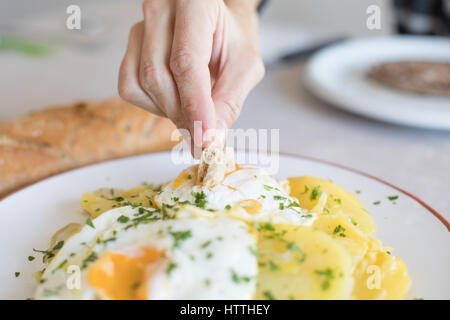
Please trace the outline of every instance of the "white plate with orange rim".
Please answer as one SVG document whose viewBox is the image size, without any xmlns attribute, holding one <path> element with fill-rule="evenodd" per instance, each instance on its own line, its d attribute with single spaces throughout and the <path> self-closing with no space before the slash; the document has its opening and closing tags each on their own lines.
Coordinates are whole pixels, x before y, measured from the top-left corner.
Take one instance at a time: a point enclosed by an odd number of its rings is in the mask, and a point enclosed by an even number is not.
<svg viewBox="0 0 450 320">
<path fill-rule="evenodd" d="M 0 299 L 25 299 L 32 296 L 36 284 L 32 274 L 42 268 L 40 258 L 29 262 L 27 257 L 33 253 L 32 248 L 46 248 L 53 233 L 70 222 L 84 222 L 86 217 L 80 213 L 79 204 L 82 193 L 92 191 L 102 187 L 115 188 L 130 188 L 146 182 L 158 184 L 174 178 L 186 165 L 175 165 L 171 160 L 170 153 L 158 153 L 110 161 L 73 170 L 44 180 L 22 189 L 4 198 L 0 203 L 1 228 L 0 233 L 0 248 L 2 255 L 0 270 Z M 357 171 L 327 162 L 297 155 L 281 154 L 279 160 L 279 171 L 276 177 L 283 178 L 296 176 L 311 175 L 331 180 L 351 192 L 358 192 L 358 196 L 365 204 L 375 220 L 377 227 L 376 237 L 395 249 L 395 254 L 403 259 L 408 267 L 413 284 L 407 298 L 442 299 L 450 299 L 450 277 L 448 273 L 450 266 L 450 224 L 444 217 L 419 199 L 405 191 L 379 179 Z M 395 201 L 388 200 L 392 196 L 399 196 Z M 17 278 L 15 273 L 21 272 Z M 249 156 L 240 153 L 242 157 Z"/>
<path fill-rule="evenodd" d="M 310 59 L 306 72 L 306 84 L 309 90 L 316 96 L 334 106 L 359 115 L 392 123 L 425 128 L 450 130 L 450 98 L 410 93 L 390 88 L 368 79 L 366 74 L 374 66 L 381 63 L 396 61 L 433 61 L 450 63 L 450 39 L 442 37 L 410 36 L 383 36 L 348 40 L 328 47 L 318 52 Z"/>
</svg>

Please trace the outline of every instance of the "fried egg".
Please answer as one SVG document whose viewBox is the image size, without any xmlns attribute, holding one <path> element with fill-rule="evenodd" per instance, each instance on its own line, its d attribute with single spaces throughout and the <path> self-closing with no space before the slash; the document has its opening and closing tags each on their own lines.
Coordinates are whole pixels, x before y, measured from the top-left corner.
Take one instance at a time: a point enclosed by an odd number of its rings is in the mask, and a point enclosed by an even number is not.
<svg viewBox="0 0 450 320">
<path fill-rule="evenodd" d="M 251 249 L 256 248 L 256 240 L 245 223 L 220 212 L 214 213 L 187 206 L 169 218 L 162 210 L 140 207 L 124 206 L 106 212 L 89 222 L 77 233 L 68 239 L 55 255 L 44 271 L 34 297 L 38 299 L 250 299 L 255 291 L 257 271 L 257 260 Z"/>
<path fill-rule="evenodd" d="M 247 221 L 259 221 L 311 226 L 315 218 L 315 214 L 307 212 L 301 209 L 298 200 L 289 196 L 288 192 L 280 183 L 270 176 L 262 168 L 237 166 L 235 170 L 228 172 L 220 183 L 209 187 L 196 183 L 197 166 L 192 166 L 183 171 L 177 178 L 162 186 L 161 191 L 155 197 L 156 204 L 161 207 L 166 206 L 171 207 L 186 204 L 191 204 L 204 209 L 213 211 L 218 210 L 228 210 L 230 214 Z M 229 210 L 237 207 L 243 208 L 245 210 Z"/>
</svg>

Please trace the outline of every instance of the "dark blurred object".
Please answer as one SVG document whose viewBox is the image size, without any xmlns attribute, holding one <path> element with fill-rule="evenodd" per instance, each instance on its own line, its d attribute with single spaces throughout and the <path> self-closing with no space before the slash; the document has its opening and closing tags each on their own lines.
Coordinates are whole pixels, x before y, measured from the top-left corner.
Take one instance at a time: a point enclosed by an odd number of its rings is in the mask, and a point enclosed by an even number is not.
<svg viewBox="0 0 450 320">
<path fill-rule="evenodd" d="M 450 36 L 450 0 L 394 0 L 394 7 L 395 11 L 397 32 L 401 34 L 437 35 L 446 36 Z"/>
<path fill-rule="evenodd" d="M 320 50 L 337 43 L 347 40 L 347 37 L 339 37 L 326 40 L 325 41 L 313 44 L 307 47 L 301 48 L 285 54 L 280 58 L 281 62 L 285 62 L 289 63 L 292 62 L 296 62 L 303 59 L 308 58 L 313 54 Z"/>
<path fill-rule="evenodd" d="M 258 6 L 258 12 L 261 13 L 268 1 L 269 0 L 261 0 Z"/>
<path fill-rule="evenodd" d="M 348 39 L 346 36 L 341 36 L 320 41 L 307 46 L 284 53 L 282 55 L 271 61 L 265 61 L 265 65 L 266 71 L 270 71 L 277 68 L 278 66 L 289 63 L 294 63 L 308 59 L 312 55 L 318 51 L 327 47 L 344 41 Z"/>
</svg>

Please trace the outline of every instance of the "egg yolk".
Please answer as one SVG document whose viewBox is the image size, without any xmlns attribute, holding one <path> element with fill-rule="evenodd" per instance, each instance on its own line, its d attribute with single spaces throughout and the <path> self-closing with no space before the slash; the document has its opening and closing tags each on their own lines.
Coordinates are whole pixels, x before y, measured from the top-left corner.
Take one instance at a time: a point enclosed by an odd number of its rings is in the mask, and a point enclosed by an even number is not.
<svg viewBox="0 0 450 320">
<path fill-rule="evenodd" d="M 197 179 L 193 175 L 189 169 L 186 170 L 184 170 L 181 174 L 180 173 L 174 181 L 173 184 L 173 189 L 175 190 L 185 183 L 185 182 L 195 178 L 195 180 Z M 197 168 L 198 166 L 197 164 L 194 168 L 193 172 L 197 172 Z"/>
<path fill-rule="evenodd" d="M 132 256 L 127 255 L 115 252 L 107 252 L 93 265 L 88 275 L 88 281 L 91 286 L 99 290 L 102 294 L 111 299 L 116 300 L 145 300 L 148 298 L 147 281 L 161 268 L 152 268 L 152 265 L 162 265 L 158 263 L 165 259 L 164 252 L 150 247 L 142 247 Z"/>
<path fill-rule="evenodd" d="M 259 213 L 262 209 L 262 205 L 259 201 L 252 199 L 249 199 L 241 201 L 237 204 L 247 211 L 247 213 L 251 214 L 255 214 Z"/>
</svg>

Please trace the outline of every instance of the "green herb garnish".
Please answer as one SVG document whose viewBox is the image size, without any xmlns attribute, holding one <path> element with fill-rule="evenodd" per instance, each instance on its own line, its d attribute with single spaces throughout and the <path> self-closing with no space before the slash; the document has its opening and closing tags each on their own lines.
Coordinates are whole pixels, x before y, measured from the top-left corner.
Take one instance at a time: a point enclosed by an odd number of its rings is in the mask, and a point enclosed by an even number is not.
<svg viewBox="0 0 450 320">
<path fill-rule="evenodd" d="M 236 283 L 241 283 L 243 282 L 247 283 L 251 281 L 251 277 L 245 276 L 240 276 L 232 269 L 231 268 L 232 277 L 232 281 Z"/>
<path fill-rule="evenodd" d="M 316 200 L 319 194 L 320 186 L 315 186 L 317 187 L 314 187 L 311 193 L 311 195 L 310 199 L 312 200 Z"/>
<path fill-rule="evenodd" d="M 273 295 L 270 291 L 264 291 L 263 294 L 266 299 L 271 300 L 275 300 L 274 296 Z"/>
<path fill-rule="evenodd" d="M 191 229 L 186 231 L 170 232 L 174 239 L 174 248 L 178 248 L 181 244 L 184 241 L 191 237 L 192 237 Z"/>
<path fill-rule="evenodd" d="M 86 224 L 91 227 L 95 229 L 95 227 L 90 217 L 86 220 Z"/>
<path fill-rule="evenodd" d="M 166 270 L 166 273 L 169 274 L 178 266 L 176 263 L 171 262 L 168 266 Z"/>
<path fill-rule="evenodd" d="M 127 223 L 130 219 L 131 218 L 121 215 L 117 220 L 118 222 L 123 223 Z"/>
</svg>

